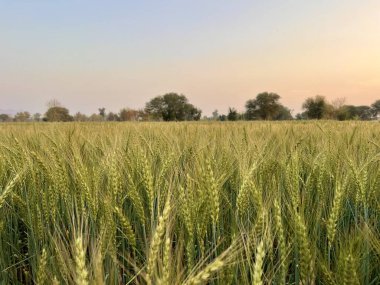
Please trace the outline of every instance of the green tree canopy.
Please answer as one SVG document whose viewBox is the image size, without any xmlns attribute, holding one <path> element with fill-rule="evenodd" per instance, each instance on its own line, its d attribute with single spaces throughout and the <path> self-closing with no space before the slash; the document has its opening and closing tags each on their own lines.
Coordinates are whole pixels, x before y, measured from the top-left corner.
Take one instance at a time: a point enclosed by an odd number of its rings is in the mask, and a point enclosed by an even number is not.
<svg viewBox="0 0 380 285">
<path fill-rule="evenodd" d="M 373 116 L 376 117 L 380 115 L 380 100 L 378 100 L 374 102 L 371 106 Z"/>
<path fill-rule="evenodd" d="M 278 115 L 281 110 L 281 105 L 279 102 L 280 97 L 278 94 L 269 92 L 264 92 L 257 95 L 255 99 L 248 100 L 245 105 L 246 109 L 246 113 L 245 115 L 247 120 L 254 120 L 258 119 L 265 120 L 270 120 L 274 119 Z"/>
<path fill-rule="evenodd" d="M 238 113 L 235 108 L 229 108 L 229 111 L 227 117 L 228 121 L 237 121 L 238 119 Z"/>
<path fill-rule="evenodd" d="M 212 119 L 214 120 L 218 120 L 219 118 L 219 114 L 218 110 L 214 110 L 212 114 Z"/>
<path fill-rule="evenodd" d="M 41 114 L 39 113 L 35 113 L 33 116 L 33 121 L 38 122 L 41 120 Z"/>
<path fill-rule="evenodd" d="M 356 106 L 356 114 L 359 119 L 364 120 L 371 120 L 373 116 L 372 113 L 371 107 L 364 105 L 360 106 Z"/>
<path fill-rule="evenodd" d="M 51 122 L 66 122 L 74 120 L 72 119 L 74 118 L 70 115 L 69 114 L 69 110 L 66 108 L 58 106 L 54 106 L 56 107 L 50 107 L 48 110 L 45 114 L 45 120 Z"/>
<path fill-rule="evenodd" d="M 139 118 L 139 111 L 137 110 L 132 109 L 128 108 L 122 108 L 124 109 L 120 110 L 119 114 L 118 118 L 119 116 L 120 121 L 137 121 Z"/>
<path fill-rule="evenodd" d="M 12 120 L 12 117 L 10 115 L 6 114 L 0 114 L 0 122 L 8 122 Z"/>
<path fill-rule="evenodd" d="M 106 115 L 106 108 L 102 107 L 100 108 L 98 108 L 99 114 L 105 121 Z"/>
<path fill-rule="evenodd" d="M 111 112 L 109 112 L 107 116 L 107 121 L 119 121 L 120 119 L 118 115 L 118 114 Z"/>
<path fill-rule="evenodd" d="M 322 119 L 324 115 L 327 110 L 327 105 L 328 105 L 324 96 L 323 96 L 318 95 L 313 98 L 307 98 L 305 102 L 303 103 L 302 107 L 305 111 L 304 113 L 308 119 Z"/>
<path fill-rule="evenodd" d="M 84 122 L 88 121 L 88 117 L 86 115 L 79 112 L 78 112 L 73 116 L 73 120 L 79 122 Z"/>
<path fill-rule="evenodd" d="M 162 96 L 158 96 L 146 103 L 145 112 L 150 115 L 154 119 L 158 120 L 171 121 L 184 121 L 199 120 L 201 116 L 201 110 L 195 108 L 192 104 L 188 103 L 188 99 L 184 95 L 180 95 L 176 93 L 168 93 Z"/>
<path fill-rule="evenodd" d="M 29 120 L 31 116 L 30 113 L 25 111 L 26 112 L 18 112 L 14 117 L 14 121 L 19 122 L 25 122 Z"/>
<path fill-rule="evenodd" d="M 364 106 L 344 105 L 339 110 L 337 115 L 337 119 L 342 121 L 343 120 L 354 120 L 352 119 L 361 120 L 371 120 L 373 116 L 373 113 L 371 107 L 363 105 Z"/>
<path fill-rule="evenodd" d="M 277 120 L 292 120 L 293 118 L 293 116 L 291 114 L 291 110 L 288 108 L 280 104 L 280 106 L 278 112 L 274 118 L 272 119 Z"/>
</svg>

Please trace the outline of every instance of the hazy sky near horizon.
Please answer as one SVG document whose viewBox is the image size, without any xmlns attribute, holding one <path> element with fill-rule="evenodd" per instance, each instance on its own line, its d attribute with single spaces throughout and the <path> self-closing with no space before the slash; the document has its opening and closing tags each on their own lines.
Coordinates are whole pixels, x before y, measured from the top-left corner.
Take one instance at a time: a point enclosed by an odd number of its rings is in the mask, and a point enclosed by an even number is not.
<svg viewBox="0 0 380 285">
<path fill-rule="evenodd" d="M 33 112 L 45 112 L 47 100 L 56 98 L 73 113 L 80 111 L 86 113 L 97 112 L 98 107 L 104 107 L 109 111 L 118 111 L 123 107 L 142 108 L 150 98 L 172 91 L 185 94 L 193 104 L 202 109 L 204 114 L 209 115 L 215 109 L 224 114 L 230 106 L 242 111 L 247 100 L 255 97 L 258 92 L 267 91 L 279 93 L 283 104 L 298 112 L 305 98 L 319 94 L 326 96 L 329 100 L 345 97 L 347 103 L 368 105 L 380 98 L 380 1 L 376 0 L 328 0 L 308 1 L 300 0 L 234 1 L 214 0 L 140 1 L 112 0 L 108 1 L 92 0 L 75 1 L 69 0 L 0 0 L 0 109 L 25 110 Z"/>
</svg>

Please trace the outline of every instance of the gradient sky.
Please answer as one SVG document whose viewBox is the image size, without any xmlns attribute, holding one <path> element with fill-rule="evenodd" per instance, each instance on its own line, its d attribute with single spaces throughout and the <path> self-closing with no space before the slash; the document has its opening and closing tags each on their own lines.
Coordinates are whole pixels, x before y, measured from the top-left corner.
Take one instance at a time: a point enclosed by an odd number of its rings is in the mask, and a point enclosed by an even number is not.
<svg viewBox="0 0 380 285">
<path fill-rule="evenodd" d="M 246 101 L 262 91 L 276 92 L 282 97 L 281 102 L 296 112 L 300 111 L 303 99 L 318 94 L 324 95 L 330 100 L 344 96 L 349 104 L 370 104 L 380 97 L 380 0 L 323 0 L 313 1 L 297 0 L 235 1 L 219 0 L 134 1 L 120 0 L 81 0 L 0 0 L 0 109 L 27 110 L 31 112 L 45 112 L 48 99 L 57 99 L 73 113 L 77 111 L 92 113 L 103 106 L 109 111 L 117 111 L 123 107 L 142 108 L 150 98 L 172 91 L 185 94 L 193 104 L 200 108 L 207 116 L 216 108 L 221 113 L 226 112 L 229 106 L 242 110 Z"/>
</svg>

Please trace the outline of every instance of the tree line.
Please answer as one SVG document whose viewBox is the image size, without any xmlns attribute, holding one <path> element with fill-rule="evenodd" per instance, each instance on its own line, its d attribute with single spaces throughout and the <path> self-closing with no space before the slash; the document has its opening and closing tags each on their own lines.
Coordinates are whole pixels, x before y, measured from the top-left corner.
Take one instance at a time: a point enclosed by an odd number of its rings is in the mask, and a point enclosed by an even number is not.
<svg viewBox="0 0 380 285">
<path fill-rule="evenodd" d="M 230 107 L 227 114 L 221 114 L 216 110 L 213 112 L 211 117 L 205 117 L 201 118 L 202 111 L 189 102 L 185 95 L 174 93 L 168 93 L 164 95 L 155 97 L 146 103 L 144 108 L 139 110 L 128 108 L 121 109 L 118 113 L 110 112 L 107 113 L 104 107 L 98 109 L 98 112 L 88 116 L 79 112 L 73 115 L 71 115 L 68 109 L 63 106 L 56 100 L 52 100 L 48 103 L 47 110 L 44 115 L 37 113 L 32 115 L 28 112 L 19 112 L 13 117 L 8 114 L 0 114 L 0 122 L 19 122 L 34 121 L 63 122 L 78 121 L 82 122 L 89 121 L 197 121 L 201 119 L 208 120 L 228 121 L 247 120 L 290 120 L 294 119 L 301 120 L 317 119 L 352 120 L 370 120 L 377 119 L 380 115 L 380 100 L 375 101 L 372 105 L 368 106 L 364 105 L 362 106 L 346 105 L 344 99 L 337 99 L 332 102 L 328 102 L 325 97 L 318 95 L 314 97 L 307 98 L 302 106 L 303 112 L 293 117 L 290 109 L 279 102 L 281 98 L 278 94 L 270 92 L 264 92 L 259 94 L 253 99 L 248 100 L 245 105 L 245 111 L 240 113 L 234 108 Z"/>
</svg>

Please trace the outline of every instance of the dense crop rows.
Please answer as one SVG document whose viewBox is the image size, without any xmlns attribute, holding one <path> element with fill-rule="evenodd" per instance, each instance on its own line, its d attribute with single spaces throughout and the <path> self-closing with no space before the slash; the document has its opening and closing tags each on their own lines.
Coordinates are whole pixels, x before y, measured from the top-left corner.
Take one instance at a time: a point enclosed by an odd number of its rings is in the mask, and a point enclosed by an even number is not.
<svg viewBox="0 0 380 285">
<path fill-rule="evenodd" d="M 380 124 L 372 122 L 257 123 L 253 123 L 146 123 L 124 124 L 113 123 L 85 124 L 18 124 L 0 125 L 0 284 L 281 284 L 380 284 Z"/>
</svg>

